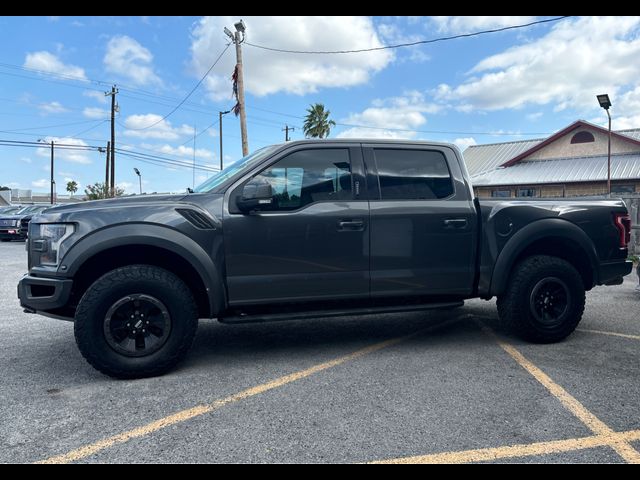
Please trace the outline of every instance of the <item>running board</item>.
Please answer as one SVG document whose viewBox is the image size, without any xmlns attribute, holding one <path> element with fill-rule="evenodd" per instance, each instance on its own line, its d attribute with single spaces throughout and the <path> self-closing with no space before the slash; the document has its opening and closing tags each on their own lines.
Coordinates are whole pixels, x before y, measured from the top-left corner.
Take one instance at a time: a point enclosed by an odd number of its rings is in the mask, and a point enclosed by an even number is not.
<svg viewBox="0 0 640 480">
<path fill-rule="evenodd" d="M 440 309 L 448 309 L 460 307 L 464 305 L 464 301 L 456 301 L 454 302 L 446 302 L 415 305 L 373 307 L 345 309 L 339 310 L 313 311 L 285 313 L 261 314 L 243 314 L 231 316 L 224 316 L 217 319 L 222 323 L 229 324 L 269 322 L 321 318 L 360 315 L 410 312 Z"/>
</svg>

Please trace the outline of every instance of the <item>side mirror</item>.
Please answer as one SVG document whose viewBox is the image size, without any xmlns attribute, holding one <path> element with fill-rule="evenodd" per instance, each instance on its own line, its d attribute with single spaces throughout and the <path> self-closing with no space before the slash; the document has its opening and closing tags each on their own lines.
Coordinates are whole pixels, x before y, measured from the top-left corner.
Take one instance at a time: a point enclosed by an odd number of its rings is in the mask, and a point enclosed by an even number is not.
<svg viewBox="0 0 640 480">
<path fill-rule="evenodd" d="M 241 196 L 237 198 L 237 207 L 244 213 L 246 213 L 270 206 L 273 202 L 273 192 L 271 184 L 264 179 L 254 178 L 243 187 Z"/>
</svg>

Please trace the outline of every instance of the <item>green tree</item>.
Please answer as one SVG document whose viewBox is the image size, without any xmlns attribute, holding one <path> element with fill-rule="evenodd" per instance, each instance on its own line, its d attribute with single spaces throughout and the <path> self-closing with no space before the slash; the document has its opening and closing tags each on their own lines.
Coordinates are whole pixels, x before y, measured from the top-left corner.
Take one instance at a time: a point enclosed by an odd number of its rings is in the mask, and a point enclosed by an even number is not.
<svg viewBox="0 0 640 480">
<path fill-rule="evenodd" d="M 312 105 L 307 109 L 307 113 L 303 127 L 304 133 L 307 138 L 326 138 L 330 133 L 331 128 L 337 124 L 334 121 L 329 119 L 330 111 L 325 109 L 324 104 L 317 103 Z"/>
<path fill-rule="evenodd" d="M 11 190 L 11 188 L 6 186 L 0 186 L 0 191 L 4 191 Z"/>
<path fill-rule="evenodd" d="M 77 192 L 78 188 L 78 185 L 76 181 L 72 180 L 70 181 L 68 181 L 66 185 L 66 190 L 71 194 L 69 195 L 73 196 L 73 194 Z"/>
<path fill-rule="evenodd" d="M 110 198 L 109 191 L 109 187 L 105 183 L 97 182 L 92 185 L 88 185 L 85 189 L 85 193 L 87 197 L 87 200 L 96 200 L 101 199 Z M 124 189 L 116 187 L 115 196 L 122 196 L 124 193 Z"/>
</svg>

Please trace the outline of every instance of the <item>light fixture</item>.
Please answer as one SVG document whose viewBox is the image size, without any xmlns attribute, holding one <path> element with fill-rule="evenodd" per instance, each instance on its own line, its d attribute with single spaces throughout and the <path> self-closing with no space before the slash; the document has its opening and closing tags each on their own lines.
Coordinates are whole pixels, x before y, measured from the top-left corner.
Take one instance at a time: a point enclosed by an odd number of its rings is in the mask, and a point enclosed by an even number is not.
<svg viewBox="0 0 640 480">
<path fill-rule="evenodd" d="M 244 20 L 241 20 L 233 25 L 238 32 L 243 33 L 244 33 L 246 29 L 246 27 L 243 21 Z"/>
<path fill-rule="evenodd" d="M 600 94 L 602 95 L 597 95 L 598 103 L 599 101 L 600 106 L 606 110 L 608 110 L 612 105 L 610 100 L 608 94 Z"/>
</svg>

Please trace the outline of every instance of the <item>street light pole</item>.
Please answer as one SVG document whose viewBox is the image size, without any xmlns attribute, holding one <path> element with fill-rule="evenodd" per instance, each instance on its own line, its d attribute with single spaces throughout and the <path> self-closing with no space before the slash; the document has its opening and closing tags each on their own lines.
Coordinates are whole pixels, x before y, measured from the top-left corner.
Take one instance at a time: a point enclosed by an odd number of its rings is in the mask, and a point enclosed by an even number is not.
<svg viewBox="0 0 640 480">
<path fill-rule="evenodd" d="M 604 94 L 600 95 L 597 95 L 597 98 L 601 107 L 606 111 L 608 118 L 608 153 L 607 157 L 608 161 L 607 172 L 607 194 L 609 198 L 611 195 L 611 137 L 612 133 L 611 128 L 611 117 L 609 109 L 612 105 L 610 100 L 608 94 Z"/>
<path fill-rule="evenodd" d="M 142 188 L 141 177 L 141 173 L 138 168 L 135 168 L 134 166 L 134 171 L 139 178 L 139 189 L 141 195 L 142 193 Z"/>
<path fill-rule="evenodd" d="M 50 202 L 53 206 L 54 202 L 54 188 L 55 184 L 54 175 L 54 142 L 52 141 L 50 142 L 51 148 L 50 171 Z"/>
</svg>

